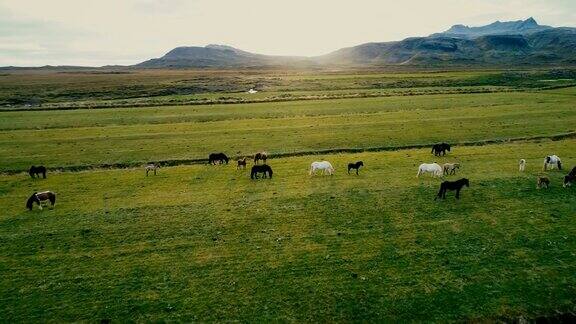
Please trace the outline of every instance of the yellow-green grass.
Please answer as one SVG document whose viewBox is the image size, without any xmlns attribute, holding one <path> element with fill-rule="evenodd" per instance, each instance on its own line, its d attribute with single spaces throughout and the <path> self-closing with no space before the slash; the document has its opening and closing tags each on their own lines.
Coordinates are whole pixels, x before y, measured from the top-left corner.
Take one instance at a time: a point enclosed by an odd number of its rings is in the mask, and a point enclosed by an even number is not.
<svg viewBox="0 0 576 324">
<path fill-rule="evenodd" d="M 269 160 L 275 172 L 273 180 L 250 181 L 247 171 L 237 171 L 235 166 L 184 166 L 161 169 L 159 175 L 146 177 L 142 169 L 50 173 L 47 180 L 31 180 L 25 173 L 0 177 L 0 318 L 6 322 L 102 320 L 177 321 L 365 321 L 450 320 L 529 317 L 575 310 L 576 285 L 576 226 L 576 188 L 561 188 L 561 179 L 566 171 L 548 171 L 553 186 L 546 191 L 534 188 L 544 155 L 555 153 L 562 157 L 566 167 L 576 164 L 575 139 L 455 148 L 447 157 L 434 158 L 427 149 L 386 152 L 295 157 Z M 450 193 L 446 201 L 433 201 L 440 181 L 426 177 L 419 180 L 415 177 L 418 164 L 434 160 L 462 163 L 461 173 L 448 179 L 469 178 L 472 186 L 463 190 L 460 202 Z M 33 190 L 57 191 L 58 201 L 54 210 L 25 211 L 24 203 Z M 336 175 L 308 177 L 309 162 L 321 159 L 332 161 L 336 168 Z M 359 176 L 345 174 L 346 163 L 362 159 L 366 165 Z M 521 157 L 528 160 L 527 172 L 519 174 L 516 163 Z"/>
<path fill-rule="evenodd" d="M 128 163 L 180 159 L 203 159 L 211 152 L 222 151 L 230 155 L 248 155 L 260 149 L 274 154 L 344 148 L 398 147 L 444 141 L 453 143 L 521 137 L 548 136 L 575 131 L 576 121 L 575 108 L 571 96 L 540 93 L 532 94 L 512 93 L 508 94 L 444 95 L 409 98 L 401 97 L 282 103 L 277 105 L 263 104 L 193 107 L 121 109 L 90 111 L 71 111 L 3 113 L 3 124 L 29 128 L 35 125 L 63 128 L 11 130 L 0 131 L 0 149 L 4 153 L 0 166 L 1 171 L 26 169 L 31 165 L 41 164 L 51 167 Z M 218 120 L 211 122 L 199 122 L 202 118 Z"/>
</svg>

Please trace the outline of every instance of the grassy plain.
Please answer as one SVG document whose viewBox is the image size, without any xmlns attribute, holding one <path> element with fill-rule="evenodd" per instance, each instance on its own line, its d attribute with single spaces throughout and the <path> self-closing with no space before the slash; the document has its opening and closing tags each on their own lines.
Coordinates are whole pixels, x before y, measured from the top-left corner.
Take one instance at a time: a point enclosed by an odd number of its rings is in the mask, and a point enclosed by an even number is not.
<svg viewBox="0 0 576 324">
<path fill-rule="evenodd" d="M 269 159 L 275 172 L 272 180 L 250 181 L 248 172 L 232 166 L 191 165 L 162 168 L 158 176 L 145 176 L 142 168 L 100 169 L 78 172 L 50 172 L 47 179 L 31 179 L 24 173 L 0 175 L 0 322 L 96 321 L 299 321 L 318 322 L 375 321 L 446 321 L 532 318 L 576 312 L 576 187 L 561 188 L 561 179 L 566 171 L 546 172 L 553 182 L 549 191 L 534 188 L 544 155 L 559 154 L 567 169 L 576 165 L 576 139 L 550 140 L 545 137 L 576 132 L 576 88 L 541 89 L 539 81 L 557 77 L 565 87 L 572 81 L 562 73 L 542 71 L 524 72 L 525 80 L 501 71 L 422 73 L 311 73 L 139 71 L 125 74 L 61 74 L 62 78 L 44 74 L 0 76 L 0 98 L 4 103 L 35 93 L 55 107 L 83 101 L 126 100 L 147 94 L 160 101 L 175 95 L 160 94 L 181 80 L 183 85 L 206 86 L 191 96 L 220 97 L 237 90 L 216 88 L 225 84 L 243 87 L 262 81 L 262 99 L 287 93 L 297 96 L 342 91 L 384 91 L 401 88 L 402 96 L 237 104 L 35 111 L 0 111 L 0 171 L 24 171 L 32 164 L 43 164 L 52 168 L 109 164 L 140 164 L 150 161 L 205 158 L 211 151 L 223 151 L 230 155 L 248 155 L 263 149 L 275 154 L 349 148 L 401 147 L 445 141 L 455 144 L 496 139 L 505 141 L 499 145 L 455 146 L 447 157 L 433 157 L 428 148 L 342 154 L 321 154 Z M 472 181 L 460 200 L 434 201 L 440 180 L 415 177 L 418 164 L 433 161 L 462 163 L 461 173 L 448 179 L 467 177 Z M 28 212 L 23 205 L 31 192 L 50 189 L 59 195 L 56 209 Z M 311 177 L 307 173 L 310 161 L 329 159 L 337 169 L 336 175 Z M 514 92 L 446 94 L 447 89 L 466 86 L 475 89 L 493 87 Z M 361 159 L 366 163 L 359 176 L 345 174 L 345 164 Z M 417 88 L 443 92 L 435 95 L 406 96 Z M 517 172 L 517 160 L 528 159 L 527 173 Z M 506 139 L 541 137 L 507 144 Z"/>
<path fill-rule="evenodd" d="M 407 320 L 448 320 L 528 317 L 573 311 L 576 289 L 575 188 L 565 189 L 559 185 L 563 172 L 549 172 L 554 184 L 550 190 L 535 190 L 535 175 L 540 173 L 541 156 L 554 151 L 569 164 L 576 163 L 575 139 L 459 148 L 441 161 L 460 161 L 463 166 L 461 175 L 471 179 L 471 187 L 464 190 L 462 200 L 433 201 L 439 181 L 427 178 L 415 179 L 417 164 L 431 159 L 428 149 L 276 159 L 269 161 L 276 172 L 272 180 L 250 181 L 247 171 L 237 171 L 234 166 L 186 166 L 161 169 L 159 176 L 145 177 L 141 169 L 54 173 L 46 180 L 30 180 L 24 174 L 0 177 L 2 215 L 0 219 L 0 273 L 0 312 L 5 321 L 91 320 L 110 319 L 147 321 L 168 320 L 312 321 Z M 48 211 L 25 212 L 23 199 L 32 191 L 49 187 L 60 194 L 56 209 Z M 308 177 L 308 163 L 321 157 L 332 161 L 338 170 L 335 176 Z M 344 174 L 345 163 L 361 159 L 367 164 L 360 176 Z M 515 161 L 519 156 L 528 159 L 528 173 L 518 174 Z"/>
</svg>

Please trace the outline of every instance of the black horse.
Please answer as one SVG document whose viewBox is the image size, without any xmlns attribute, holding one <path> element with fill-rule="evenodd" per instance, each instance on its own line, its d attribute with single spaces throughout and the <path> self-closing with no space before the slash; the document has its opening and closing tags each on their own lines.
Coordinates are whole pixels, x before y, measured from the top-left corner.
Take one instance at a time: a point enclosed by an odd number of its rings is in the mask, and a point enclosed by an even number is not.
<svg viewBox="0 0 576 324">
<path fill-rule="evenodd" d="M 228 164 L 229 160 L 229 158 L 223 153 L 213 153 L 209 155 L 209 164 L 217 165 L 215 164 L 218 162 L 221 164 L 225 163 Z"/>
<path fill-rule="evenodd" d="M 47 169 L 43 166 L 31 166 L 28 173 L 33 178 L 40 177 L 40 174 L 43 174 L 42 175 L 45 180 Z"/>
<path fill-rule="evenodd" d="M 355 169 L 357 175 L 359 174 L 358 172 L 360 168 L 360 167 L 364 166 L 363 162 L 361 161 L 359 161 L 355 163 L 349 163 L 348 166 L 348 174 L 350 174 L 350 170 Z"/>
<path fill-rule="evenodd" d="M 265 164 L 261 165 L 254 165 L 251 170 L 251 179 L 257 179 L 259 178 L 258 174 L 261 173 L 263 174 L 263 178 L 267 178 L 267 175 L 271 180 L 272 178 L 273 172 L 271 167 Z"/>
<path fill-rule="evenodd" d="M 440 189 L 435 199 L 435 200 L 439 198 L 444 199 L 446 198 L 446 193 L 448 190 L 452 191 L 456 190 L 456 196 L 455 194 L 456 199 L 460 199 L 460 190 L 461 190 L 463 186 L 469 187 L 469 180 L 465 178 L 455 181 L 445 181 L 441 183 Z"/>
<path fill-rule="evenodd" d="M 564 177 L 563 186 L 563 187 L 567 187 L 571 186 L 575 181 L 576 183 L 576 167 L 574 167 L 570 172 L 569 174 Z"/>
<path fill-rule="evenodd" d="M 450 152 L 451 148 L 449 144 L 445 143 L 439 143 L 441 144 L 437 144 L 433 145 L 431 153 L 433 153 L 435 156 L 446 155 L 446 151 Z"/>
</svg>

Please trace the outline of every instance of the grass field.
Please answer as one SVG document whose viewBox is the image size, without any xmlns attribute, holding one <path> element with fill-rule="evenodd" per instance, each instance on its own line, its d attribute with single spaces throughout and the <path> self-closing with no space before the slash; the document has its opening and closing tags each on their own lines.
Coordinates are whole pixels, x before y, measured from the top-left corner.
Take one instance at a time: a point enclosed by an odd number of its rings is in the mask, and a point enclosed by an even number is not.
<svg viewBox="0 0 576 324">
<path fill-rule="evenodd" d="M 509 320 L 576 313 L 576 187 L 562 188 L 561 181 L 567 171 L 541 172 L 543 156 L 557 153 L 567 169 L 576 165 L 576 138 L 569 136 L 559 140 L 546 139 L 576 131 L 576 88 L 476 94 L 447 94 L 245 104 L 0 112 L 0 230 L 0 322 L 112 321 L 288 321 L 297 322 Z M 53 168 L 107 164 L 138 165 L 151 161 L 206 158 L 211 151 L 223 151 L 230 155 L 248 155 L 263 149 L 275 154 L 310 152 L 303 155 L 269 159 L 275 178 L 252 181 L 247 170 L 236 170 L 236 165 L 184 165 L 161 168 L 159 175 L 146 177 L 142 168 L 96 169 L 78 172 L 50 171 L 47 179 L 30 179 L 24 171 L 33 163 Z M 415 176 L 418 164 L 431 161 L 462 163 L 461 173 L 447 179 L 470 178 L 471 188 L 465 188 L 459 201 L 450 193 L 446 201 L 433 201 L 441 180 Z M 310 82 L 361 83 L 367 80 L 410 79 L 409 75 L 321 75 L 286 76 L 280 81 Z M 27 211 L 24 204 L 31 192 L 50 189 L 58 194 L 56 209 Z M 308 176 L 310 162 L 326 158 L 336 166 L 335 176 Z M 456 144 L 447 157 L 434 157 L 428 148 L 402 149 L 407 146 L 432 144 L 440 140 Z M 322 154 L 310 153 L 339 148 L 388 148 L 394 151 Z M 359 176 L 346 174 L 345 165 L 358 159 L 366 163 Z M 547 190 L 536 190 L 536 175 L 549 175 L 553 186 Z M 521 174 L 516 167 L 519 158 L 528 160 L 527 172 Z M 498 72 L 480 74 L 468 72 L 466 78 L 489 78 Z M 500 144 L 465 146 L 457 144 L 501 140 Z M 413 77 L 422 81 L 435 75 L 424 73 Z M 44 80 L 61 92 L 63 85 Z M 529 140 L 505 142 L 515 137 Z M 503 86 L 491 82 L 480 86 Z"/>
</svg>

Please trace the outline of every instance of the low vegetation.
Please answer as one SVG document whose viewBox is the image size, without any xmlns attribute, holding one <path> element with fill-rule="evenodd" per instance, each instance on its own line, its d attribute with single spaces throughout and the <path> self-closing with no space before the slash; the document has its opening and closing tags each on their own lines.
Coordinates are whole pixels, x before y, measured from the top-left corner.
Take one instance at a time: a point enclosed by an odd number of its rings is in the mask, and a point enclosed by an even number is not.
<svg viewBox="0 0 576 324">
<path fill-rule="evenodd" d="M 567 170 L 542 172 L 543 157 L 554 153 L 561 157 L 566 169 L 576 166 L 574 87 L 543 90 L 527 78 L 524 85 L 485 83 L 491 87 L 513 87 L 522 91 L 489 93 L 418 95 L 261 103 L 99 109 L 0 111 L 0 207 L 0 320 L 6 322 L 97 321 L 305 321 L 309 322 L 513 320 L 576 313 L 576 225 L 576 187 L 562 188 L 561 181 Z M 466 79 L 497 78 L 506 72 L 429 73 L 408 75 L 362 74 L 281 75 L 274 91 L 283 92 L 282 83 L 318 85 L 310 94 L 344 90 L 344 85 L 414 78 L 416 83 L 439 77 L 444 88 L 452 87 L 446 78 Z M 230 165 L 177 165 L 205 158 L 212 152 L 224 152 L 231 156 L 247 156 L 263 149 L 269 152 L 274 179 L 249 180 L 250 167 L 238 171 L 233 160 Z M 22 82 L 41 95 L 43 87 L 53 87 L 53 92 L 66 93 L 86 82 L 77 100 L 101 101 L 102 97 L 87 92 L 104 93 L 111 75 L 71 76 L 69 86 L 38 74 L 36 83 L 24 76 Z M 441 180 L 415 176 L 420 162 L 459 162 L 462 168 L 446 179 L 470 178 L 458 201 L 451 192 L 445 201 L 434 201 Z M 34 191 L 52 190 L 58 195 L 55 209 L 26 211 L 25 201 Z M 171 84 L 175 72 L 112 75 L 154 88 L 162 83 Z M 328 160 L 337 168 L 334 176 L 308 176 L 311 161 Z M 49 168 L 48 179 L 31 179 L 24 171 L 39 163 Z M 454 145 L 446 157 L 433 157 L 430 144 L 443 141 Z M 145 176 L 144 163 L 170 160 L 174 166 L 160 168 L 158 174 Z M 536 176 L 549 176 L 551 188 L 536 190 Z M 347 163 L 364 161 L 358 175 L 345 173 Z M 518 160 L 527 159 L 526 172 L 518 172 Z M 118 84 L 110 83 L 110 97 L 117 97 Z M 231 78 L 235 74 L 223 72 L 213 78 Z M 71 99 L 57 95 L 54 104 Z M 418 89 L 402 88 L 405 94 Z"/>
</svg>

